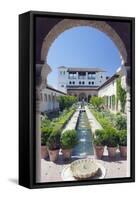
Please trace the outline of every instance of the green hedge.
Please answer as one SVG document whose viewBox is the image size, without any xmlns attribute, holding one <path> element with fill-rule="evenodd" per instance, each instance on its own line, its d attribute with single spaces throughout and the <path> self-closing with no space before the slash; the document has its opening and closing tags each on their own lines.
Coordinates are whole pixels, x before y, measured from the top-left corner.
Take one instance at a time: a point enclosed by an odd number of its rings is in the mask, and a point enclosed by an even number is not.
<svg viewBox="0 0 138 200">
<path fill-rule="evenodd" d="M 53 121 L 48 119 L 47 117 L 42 121 L 41 130 L 41 144 L 43 145 L 47 143 L 49 137 L 53 134 L 52 138 L 54 138 L 54 137 L 56 133 L 59 134 L 59 131 L 61 133 L 67 123 L 72 116 L 74 114 L 75 110 L 74 108 L 69 108 L 71 109 L 66 110 L 63 112 L 62 112 L 60 116 L 54 120 Z M 52 139 L 50 139 L 49 144 L 51 140 Z M 50 144 L 49 145 L 50 147 Z"/>
</svg>

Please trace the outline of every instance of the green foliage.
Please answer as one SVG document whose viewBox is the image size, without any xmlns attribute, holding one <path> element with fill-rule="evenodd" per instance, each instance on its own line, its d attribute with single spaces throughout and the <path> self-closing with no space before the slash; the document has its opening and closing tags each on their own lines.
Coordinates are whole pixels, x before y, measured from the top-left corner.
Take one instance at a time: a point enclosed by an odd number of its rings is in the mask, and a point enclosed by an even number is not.
<svg viewBox="0 0 138 200">
<path fill-rule="evenodd" d="M 101 125 L 103 128 L 105 132 L 102 139 L 97 136 L 100 135 L 100 131 L 98 129 L 96 132 L 97 137 L 94 138 L 94 143 L 98 145 L 99 144 L 103 141 L 104 144 L 108 146 L 114 147 L 118 145 L 119 143 L 123 145 L 122 146 L 126 144 L 126 132 L 125 134 L 127 127 L 127 120 L 125 116 L 120 113 L 114 114 L 110 113 L 110 111 L 105 111 L 99 112 L 93 109 L 91 110 L 97 120 Z"/>
<path fill-rule="evenodd" d="M 105 112 L 99 112 L 92 110 L 94 111 L 92 111 L 97 120 L 105 130 L 106 128 L 111 127 L 112 127 L 112 125 L 110 121 L 109 121 L 107 117 L 105 117 Z"/>
<path fill-rule="evenodd" d="M 65 110 L 63 111 L 60 116 L 52 121 L 53 120 L 49 120 L 47 116 L 46 116 L 44 120 L 42 120 L 41 131 L 41 144 L 44 145 L 48 145 L 48 148 L 51 149 L 57 149 L 59 147 L 60 141 L 59 143 L 60 139 L 60 135 L 64 127 L 68 121 L 75 111 L 75 109 L 73 108 L 69 108 L 71 109 Z"/>
<path fill-rule="evenodd" d="M 117 146 L 119 142 L 119 136 L 115 128 L 108 127 L 110 128 L 106 128 L 105 133 L 105 144 L 109 147 L 117 147 Z"/>
<path fill-rule="evenodd" d="M 122 88 L 121 84 L 121 80 L 119 77 L 117 80 L 117 99 L 120 100 L 121 106 L 121 112 L 124 112 L 125 108 L 126 100 L 126 93 L 125 89 Z"/>
<path fill-rule="evenodd" d="M 41 145 L 46 145 L 46 143 L 49 137 L 52 132 L 52 127 L 43 127 L 41 130 Z"/>
<path fill-rule="evenodd" d="M 94 108 L 100 111 L 102 106 L 104 103 L 104 99 L 101 97 L 93 96 L 92 98 L 91 96 L 90 102 L 93 106 Z"/>
<path fill-rule="evenodd" d="M 48 149 L 52 150 L 56 150 L 60 148 L 60 136 L 61 132 L 58 128 L 57 130 L 53 130 L 53 131 L 49 137 L 46 144 L 48 148 Z"/>
<path fill-rule="evenodd" d="M 115 109 L 116 98 L 115 95 L 112 95 L 111 99 L 112 97 L 112 109 Z"/>
<path fill-rule="evenodd" d="M 116 117 L 115 122 L 115 127 L 119 130 L 127 129 L 127 121 L 126 117 L 120 114 L 119 113 Z"/>
<path fill-rule="evenodd" d="M 61 136 L 61 139 L 60 140 L 62 149 L 71 149 L 76 145 L 78 141 L 77 137 L 77 133 L 76 130 L 69 130 L 65 131 Z"/>
<path fill-rule="evenodd" d="M 64 96 L 59 96 L 58 98 L 59 106 L 61 111 L 65 109 L 67 109 L 73 105 L 73 104 L 77 102 L 77 97 L 68 95 Z"/>
<path fill-rule="evenodd" d="M 105 144 L 105 131 L 102 129 L 97 129 L 95 132 L 94 139 L 93 137 L 94 143 L 97 147 L 98 146 L 104 146 Z"/>
<path fill-rule="evenodd" d="M 119 145 L 122 146 L 127 146 L 127 130 L 121 130 L 118 132 L 119 138 Z"/>
</svg>

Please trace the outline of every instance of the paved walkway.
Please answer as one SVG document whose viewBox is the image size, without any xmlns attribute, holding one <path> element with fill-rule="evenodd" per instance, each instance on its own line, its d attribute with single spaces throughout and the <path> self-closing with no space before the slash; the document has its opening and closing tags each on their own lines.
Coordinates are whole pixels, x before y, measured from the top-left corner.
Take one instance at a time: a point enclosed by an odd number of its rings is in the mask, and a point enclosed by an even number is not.
<svg viewBox="0 0 138 200">
<path fill-rule="evenodd" d="M 79 110 L 76 110 L 76 111 L 71 118 L 62 132 L 63 133 L 67 130 L 71 130 L 76 128 L 77 123 L 79 115 Z"/>
<path fill-rule="evenodd" d="M 96 129 L 102 129 L 102 127 L 98 121 L 96 119 L 88 107 L 89 106 L 85 106 L 85 108 L 88 119 L 89 122 L 91 127 L 92 133 L 94 133 Z"/>
<path fill-rule="evenodd" d="M 41 182 L 50 182 L 63 181 L 61 175 L 63 169 L 71 163 L 71 162 L 75 160 L 73 158 L 70 162 L 68 161 L 63 161 L 62 156 L 60 153 L 59 158 L 56 163 L 51 162 L 48 160 L 41 159 Z M 106 173 L 105 178 L 116 178 L 127 177 L 127 162 L 128 161 L 121 159 L 119 153 L 118 154 L 114 160 L 109 159 L 109 157 L 105 154 L 104 153 L 103 160 L 98 160 L 105 168 L 106 169 Z M 107 152 L 106 150 L 105 152 Z M 91 157 L 90 155 L 89 157 Z"/>
</svg>

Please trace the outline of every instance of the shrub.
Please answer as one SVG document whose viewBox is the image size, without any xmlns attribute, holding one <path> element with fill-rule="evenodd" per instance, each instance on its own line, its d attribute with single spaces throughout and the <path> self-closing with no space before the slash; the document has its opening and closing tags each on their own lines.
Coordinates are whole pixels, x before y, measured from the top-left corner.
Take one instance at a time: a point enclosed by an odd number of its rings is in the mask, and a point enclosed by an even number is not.
<svg viewBox="0 0 138 200">
<path fill-rule="evenodd" d="M 101 110 L 101 108 L 104 102 L 104 99 L 101 97 L 93 96 L 95 97 L 91 97 L 90 102 L 93 106 L 95 109 L 100 110 Z"/>
<path fill-rule="evenodd" d="M 127 146 L 127 130 L 121 130 L 118 132 L 119 136 L 119 145 L 122 146 Z"/>
<path fill-rule="evenodd" d="M 74 96 L 67 95 L 65 96 L 59 96 L 58 98 L 59 106 L 61 111 L 65 109 L 67 109 L 73 105 L 73 104 L 77 102 L 77 98 Z"/>
<path fill-rule="evenodd" d="M 48 127 L 43 127 L 41 130 L 41 145 L 46 145 L 46 143 L 49 137 L 52 132 L 52 128 Z"/>
<path fill-rule="evenodd" d="M 53 150 L 59 149 L 60 147 L 60 136 L 61 132 L 59 128 L 57 130 L 53 130 L 53 131 L 49 137 L 46 144 L 48 148 L 48 149 Z"/>
<path fill-rule="evenodd" d="M 119 142 L 119 137 L 117 133 L 116 129 L 109 127 L 111 128 L 107 128 L 105 131 L 105 144 L 109 147 L 117 147 L 117 146 Z"/>
<path fill-rule="evenodd" d="M 61 139 L 60 140 L 62 149 L 71 149 L 76 145 L 78 141 L 77 137 L 77 133 L 76 130 L 69 130 L 65 131 L 61 136 Z"/>
<path fill-rule="evenodd" d="M 104 146 L 105 144 L 105 131 L 102 129 L 97 129 L 95 132 L 94 139 L 93 137 L 94 140 L 94 144 L 97 146 Z"/>
<path fill-rule="evenodd" d="M 118 130 L 122 130 L 127 129 L 127 121 L 126 117 L 121 115 L 117 115 L 116 118 L 115 122 L 115 126 Z"/>
</svg>

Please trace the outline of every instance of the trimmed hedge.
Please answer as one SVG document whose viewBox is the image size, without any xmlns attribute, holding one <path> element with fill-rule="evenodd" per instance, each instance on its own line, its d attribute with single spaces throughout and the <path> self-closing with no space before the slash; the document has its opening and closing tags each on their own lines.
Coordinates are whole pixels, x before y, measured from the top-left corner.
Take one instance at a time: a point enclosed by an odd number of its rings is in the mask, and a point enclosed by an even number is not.
<svg viewBox="0 0 138 200">
<path fill-rule="evenodd" d="M 46 119 L 42 121 L 41 130 L 41 144 L 43 145 L 47 143 L 49 137 L 52 136 L 50 137 L 54 138 L 57 131 L 57 135 L 60 130 L 60 134 L 67 123 L 72 116 L 74 114 L 75 110 L 74 108 L 71 108 L 67 110 L 62 112 L 62 113 L 56 120 L 50 121 L 46 116 Z M 52 139 L 50 139 L 49 144 L 51 140 L 51 144 L 52 143 Z"/>
</svg>

